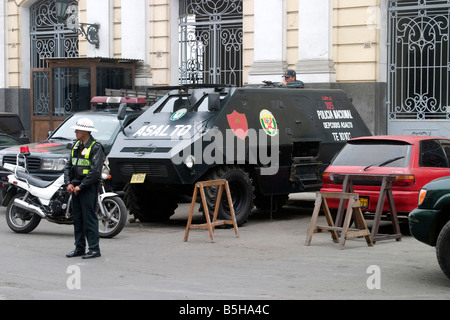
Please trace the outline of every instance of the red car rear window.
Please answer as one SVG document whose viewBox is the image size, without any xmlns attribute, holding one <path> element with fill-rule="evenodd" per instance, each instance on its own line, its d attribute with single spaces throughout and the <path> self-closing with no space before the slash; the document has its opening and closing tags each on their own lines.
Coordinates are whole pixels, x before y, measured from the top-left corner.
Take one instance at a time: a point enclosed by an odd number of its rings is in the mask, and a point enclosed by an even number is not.
<svg viewBox="0 0 450 320">
<path fill-rule="evenodd" d="M 342 166 L 378 166 L 384 164 L 384 166 L 395 167 L 407 167 L 409 163 L 411 148 L 411 144 L 399 143 L 391 143 L 387 142 L 377 143 L 372 142 L 368 143 L 347 143 L 332 162 L 331 165 Z"/>
</svg>

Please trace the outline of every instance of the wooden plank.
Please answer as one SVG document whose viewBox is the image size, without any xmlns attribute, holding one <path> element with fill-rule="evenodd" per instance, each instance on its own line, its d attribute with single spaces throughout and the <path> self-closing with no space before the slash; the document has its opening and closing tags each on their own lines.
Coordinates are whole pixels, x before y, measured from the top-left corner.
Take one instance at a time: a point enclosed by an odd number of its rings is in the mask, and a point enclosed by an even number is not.
<svg viewBox="0 0 450 320">
<path fill-rule="evenodd" d="M 365 236 L 370 235 L 370 231 L 368 230 L 360 230 L 356 231 L 352 231 L 347 233 L 346 238 L 350 238 L 361 237 Z"/>
<path fill-rule="evenodd" d="M 322 196 L 325 198 L 329 198 L 348 199 L 359 199 L 359 195 L 355 193 L 344 192 L 340 193 L 334 192 L 321 192 Z"/>
<path fill-rule="evenodd" d="M 190 208 L 187 225 L 186 228 L 184 240 L 186 242 L 188 238 L 190 227 L 191 229 L 191 224 L 193 216 L 193 212 L 196 201 L 197 195 L 197 186 L 194 187 L 193 195 Z"/>
<path fill-rule="evenodd" d="M 315 207 L 314 205 L 313 213 L 311 219 L 310 224 L 307 231 L 307 236 L 305 241 L 305 245 L 308 246 L 310 245 L 314 231 L 315 231 L 316 227 L 317 220 L 321 206 L 322 202 L 322 193 L 320 192 L 316 192 Z"/>
<path fill-rule="evenodd" d="M 331 231 L 331 230 L 338 231 L 342 231 L 342 227 L 332 226 L 328 226 L 318 225 L 317 224 L 316 229 L 320 230 Z M 355 231 L 360 231 L 361 229 L 352 228 L 348 228 L 347 230 L 348 232 Z M 370 235 L 370 232 L 369 233 Z"/>
</svg>

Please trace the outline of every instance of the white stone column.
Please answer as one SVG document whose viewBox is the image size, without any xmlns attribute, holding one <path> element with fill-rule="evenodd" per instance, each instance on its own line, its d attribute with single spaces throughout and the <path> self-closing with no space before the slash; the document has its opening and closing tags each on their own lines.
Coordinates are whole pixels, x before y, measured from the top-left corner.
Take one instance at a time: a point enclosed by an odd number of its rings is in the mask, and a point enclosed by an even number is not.
<svg viewBox="0 0 450 320">
<path fill-rule="evenodd" d="M 113 57 L 112 39 L 113 35 L 113 17 L 112 19 L 113 1 L 111 0 L 86 0 L 86 7 L 87 21 L 79 21 L 82 22 L 92 24 L 100 24 L 99 33 L 99 37 L 100 45 L 97 50 L 94 45 L 87 43 L 87 57 Z"/>
<path fill-rule="evenodd" d="M 8 44 L 7 37 L 8 31 L 7 33 L 8 28 L 12 28 L 6 23 L 7 19 L 7 15 L 5 12 L 6 4 L 4 4 L 4 1 L 1 1 L 0 10 L 0 25 L 2 25 L 4 31 L 0 33 L 0 88 L 6 88 L 7 84 L 7 68 L 8 58 L 6 54 L 8 47 L 7 49 Z"/>
<path fill-rule="evenodd" d="M 264 80 L 281 81 L 283 73 L 287 66 L 285 59 L 286 53 L 285 37 L 286 31 L 286 19 L 285 0 L 254 0 L 254 60 L 249 72 L 248 81 L 251 84 L 259 84 Z"/>
<path fill-rule="evenodd" d="M 170 56 L 169 85 L 179 85 L 180 69 L 179 71 L 180 51 L 179 47 L 180 45 L 178 40 L 179 38 L 179 1 L 171 1 L 170 6 L 170 37 L 169 46 L 170 44 L 169 52 Z"/>
<path fill-rule="evenodd" d="M 148 7 L 147 0 L 127 0 L 126 5 L 121 7 L 121 47 L 122 57 L 128 59 L 137 59 L 141 60 L 136 67 L 136 86 L 144 86 L 151 85 L 150 58 L 149 53 L 150 51 L 148 47 L 149 43 L 148 29 Z"/>
<path fill-rule="evenodd" d="M 298 0 L 299 4 L 298 57 L 298 61 L 296 65 L 297 79 L 307 83 L 324 83 L 335 82 L 336 78 L 332 53 L 332 31 L 333 4 L 332 0 L 306 1 L 302 0 Z"/>
</svg>

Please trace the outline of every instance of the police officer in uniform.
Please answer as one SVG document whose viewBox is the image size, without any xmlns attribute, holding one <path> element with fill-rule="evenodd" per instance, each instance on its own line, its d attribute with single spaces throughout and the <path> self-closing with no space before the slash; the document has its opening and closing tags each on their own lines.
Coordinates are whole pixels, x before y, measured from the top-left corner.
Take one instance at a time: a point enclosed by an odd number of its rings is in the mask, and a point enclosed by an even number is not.
<svg viewBox="0 0 450 320">
<path fill-rule="evenodd" d="M 304 83 L 301 81 L 296 79 L 296 74 L 295 70 L 289 69 L 287 69 L 282 77 L 284 77 L 284 81 L 281 82 L 263 81 L 264 82 L 266 86 L 274 87 L 278 87 L 287 88 L 285 87 L 294 88 L 304 88 Z"/>
<path fill-rule="evenodd" d="M 296 79 L 296 74 L 295 70 L 290 69 L 286 70 L 286 71 L 283 76 L 285 80 L 282 82 L 277 82 L 278 86 L 294 87 L 303 88 L 304 88 L 304 83 L 301 81 Z"/>
<path fill-rule="evenodd" d="M 101 176 L 101 172 L 105 158 L 103 146 L 92 137 L 91 132 L 97 132 L 92 121 L 87 118 L 82 118 L 77 121 L 76 125 L 71 127 L 75 130 L 77 140 L 72 147 L 70 160 L 66 164 L 64 172 L 64 179 L 67 186 L 67 191 L 72 194 L 72 208 L 75 239 L 75 249 L 66 255 L 68 258 L 80 256 L 84 259 L 95 258 L 101 256 L 99 244 L 98 219 L 95 211 L 98 183 Z M 88 244 L 88 251 L 86 254 L 86 239 Z"/>
</svg>

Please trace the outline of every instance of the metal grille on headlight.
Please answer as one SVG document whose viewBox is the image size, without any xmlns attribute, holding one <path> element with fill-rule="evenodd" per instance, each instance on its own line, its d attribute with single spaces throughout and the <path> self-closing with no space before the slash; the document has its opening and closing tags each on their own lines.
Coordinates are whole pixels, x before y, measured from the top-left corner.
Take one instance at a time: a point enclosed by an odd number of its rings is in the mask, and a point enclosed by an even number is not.
<svg viewBox="0 0 450 320">
<path fill-rule="evenodd" d="M 32 171 L 35 170 L 39 170 L 40 168 L 41 159 L 40 158 L 32 157 L 27 157 L 27 166 L 28 170 Z M 3 158 L 3 162 L 5 163 L 16 164 L 16 156 L 6 155 Z"/>
</svg>

